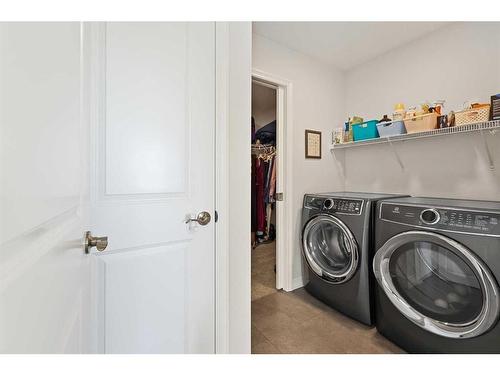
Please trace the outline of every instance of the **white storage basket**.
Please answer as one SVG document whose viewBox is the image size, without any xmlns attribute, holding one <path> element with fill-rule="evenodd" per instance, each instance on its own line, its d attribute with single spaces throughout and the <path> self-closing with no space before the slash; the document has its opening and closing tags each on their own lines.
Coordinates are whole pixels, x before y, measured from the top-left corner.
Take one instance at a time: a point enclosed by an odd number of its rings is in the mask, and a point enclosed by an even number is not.
<svg viewBox="0 0 500 375">
<path fill-rule="evenodd" d="M 469 109 L 455 113 L 455 125 L 457 126 L 475 123 L 485 122 L 489 121 L 490 105 L 486 105 L 481 107 Z"/>
</svg>

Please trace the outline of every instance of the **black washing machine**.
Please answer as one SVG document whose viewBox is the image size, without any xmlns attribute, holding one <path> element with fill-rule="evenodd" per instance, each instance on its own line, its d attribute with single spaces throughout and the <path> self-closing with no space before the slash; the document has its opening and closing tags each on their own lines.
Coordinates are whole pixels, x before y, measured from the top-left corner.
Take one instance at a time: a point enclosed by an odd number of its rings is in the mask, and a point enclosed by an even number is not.
<svg viewBox="0 0 500 375">
<path fill-rule="evenodd" d="M 410 353 L 500 353 L 500 326 L 498 322 L 500 301 L 498 281 L 500 277 L 500 203 L 494 202 L 428 198 L 398 198 L 377 203 L 376 236 L 376 253 L 372 264 L 377 283 L 375 303 L 376 309 L 376 325 L 379 332 Z"/>
<path fill-rule="evenodd" d="M 305 287 L 309 293 L 339 311 L 359 321 L 369 325 L 373 324 L 373 309 L 371 289 L 374 283 L 371 276 L 370 266 L 373 253 L 373 236 L 372 225 L 375 201 L 395 197 L 395 195 L 351 192 L 336 193 L 308 194 L 304 196 L 302 216 L 302 246 L 303 254 L 308 271 L 309 280 Z"/>
</svg>

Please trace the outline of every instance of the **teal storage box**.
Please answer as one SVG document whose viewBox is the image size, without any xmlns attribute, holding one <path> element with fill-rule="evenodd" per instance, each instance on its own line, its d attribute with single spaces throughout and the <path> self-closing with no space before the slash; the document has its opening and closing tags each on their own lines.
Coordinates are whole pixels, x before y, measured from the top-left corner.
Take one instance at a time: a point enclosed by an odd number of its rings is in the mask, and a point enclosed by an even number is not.
<svg viewBox="0 0 500 375">
<path fill-rule="evenodd" d="M 352 124 L 353 133 L 353 137 L 354 141 L 359 141 L 371 139 L 379 137 L 377 126 L 378 120 L 372 120 L 357 124 Z"/>
</svg>

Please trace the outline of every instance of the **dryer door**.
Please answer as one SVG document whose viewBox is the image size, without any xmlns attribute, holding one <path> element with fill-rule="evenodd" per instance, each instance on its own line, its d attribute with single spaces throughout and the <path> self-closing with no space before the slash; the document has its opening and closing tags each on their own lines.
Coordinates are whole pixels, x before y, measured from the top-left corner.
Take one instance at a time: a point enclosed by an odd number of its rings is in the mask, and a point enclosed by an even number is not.
<svg viewBox="0 0 500 375">
<path fill-rule="evenodd" d="M 431 232 L 417 231 L 408 231 L 395 236 L 388 240 L 376 253 L 373 264 L 374 272 L 379 284 L 393 304 L 411 321 L 426 330 L 438 335 L 451 338 L 465 338 L 478 336 L 487 331 L 494 325 L 498 318 L 500 308 L 498 287 L 491 273 L 483 262 L 465 246 L 445 236 Z"/>
<path fill-rule="evenodd" d="M 334 216 L 322 214 L 314 217 L 308 221 L 304 228 L 302 239 L 304 257 L 311 270 L 328 282 L 335 283 L 342 283 L 348 281 L 354 274 L 358 266 L 359 257 L 357 244 L 353 235 L 349 229 L 341 220 Z"/>
</svg>

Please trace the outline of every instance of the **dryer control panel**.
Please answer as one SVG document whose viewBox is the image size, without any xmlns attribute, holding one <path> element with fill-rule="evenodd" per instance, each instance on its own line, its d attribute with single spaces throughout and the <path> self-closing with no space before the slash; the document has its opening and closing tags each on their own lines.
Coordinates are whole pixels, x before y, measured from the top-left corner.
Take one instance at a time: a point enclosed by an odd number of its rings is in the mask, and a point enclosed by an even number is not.
<svg viewBox="0 0 500 375">
<path fill-rule="evenodd" d="M 385 203 L 381 203 L 379 215 L 380 219 L 392 222 L 404 224 L 417 227 L 434 228 L 440 230 L 477 234 L 486 234 L 500 237 L 500 214 L 481 211 L 457 209 L 438 207 L 427 207 L 386 203 Z"/>
<path fill-rule="evenodd" d="M 354 215 L 361 215 L 363 208 L 363 200 L 354 199 L 334 198 L 323 197 L 313 196 L 306 196 L 304 203 L 306 207 L 323 211 L 324 212 L 338 213 Z"/>
</svg>

